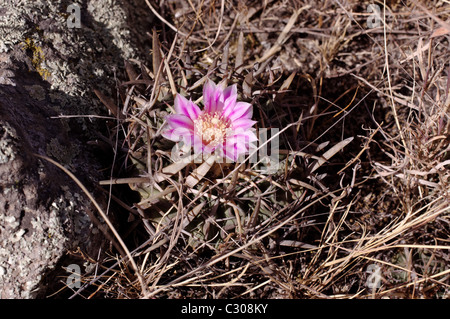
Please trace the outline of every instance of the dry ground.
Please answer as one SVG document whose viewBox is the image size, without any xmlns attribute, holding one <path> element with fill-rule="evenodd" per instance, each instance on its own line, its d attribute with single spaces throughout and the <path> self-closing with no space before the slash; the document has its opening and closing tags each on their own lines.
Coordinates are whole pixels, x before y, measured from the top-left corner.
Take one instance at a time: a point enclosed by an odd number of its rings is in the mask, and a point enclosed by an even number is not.
<svg viewBox="0 0 450 319">
<path fill-rule="evenodd" d="M 116 97 L 110 99 L 105 92 L 96 92 L 115 119 L 108 122 L 110 146 L 115 150 L 111 166 L 104 169 L 112 175 L 100 184 L 111 194 L 110 216 L 115 216 L 119 236 L 112 236 L 116 249 L 83 277 L 83 287 L 75 295 L 87 298 L 236 298 L 449 298 L 449 257 L 450 175 L 449 104 L 450 68 L 449 64 L 450 6 L 447 1 L 390 1 L 386 3 L 365 1 L 267 1 L 186 1 L 148 1 L 148 13 L 157 16 L 155 29 L 147 31 L 153 42 L 150 62 L 127 60 Z M 159 135 L 166 114 L 171 112 L 175 93 L 198 100 L 205 78 L 237 84 L 241 99 L 252 103 L 258 128 L 279 128 L 280 168 L 271 174 L 253 164 L 213 166 L 205 171 L 202 180 L 193 186 L 186 182 L 199 164 L 180 166 L 170 160 L 171 143 Z M 96 256 L 81 256 L 95 265 Z"/>
</svg>

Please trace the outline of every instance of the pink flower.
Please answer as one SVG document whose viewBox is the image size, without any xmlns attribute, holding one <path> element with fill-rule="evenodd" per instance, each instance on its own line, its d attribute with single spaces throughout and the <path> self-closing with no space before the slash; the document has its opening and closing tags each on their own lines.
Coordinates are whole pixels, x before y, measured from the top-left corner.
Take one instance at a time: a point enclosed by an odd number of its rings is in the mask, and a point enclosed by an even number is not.
<svg viewBox="0 0 450 319">
<path fill-rule="evenodd" d="M 240 155 L 248 154 L 251 143 L 255 142 L 257 138 L 253 131 L 252 127 L 256 122 L 251 119 L 253 112 L 251 104 L 244 102 L 237 102 L 237 89 L 235 84 L 224 89 L 216 85 L 208 79 L 203 88 L 203 97 L 204 109 L 202 110 L 194 103 L 179 94 L 175 97 L 174 106 L 176 114 L 168 115 L 166 119 L 168 126 L 162 133 L 164 137 L 175 142 L 182 141 L 188 145 L 192 145 L 196 154 L 208 154 L 215 152 L 222 157 L 226 157 L 232 161 L 236 161 Z"/>
</svg>

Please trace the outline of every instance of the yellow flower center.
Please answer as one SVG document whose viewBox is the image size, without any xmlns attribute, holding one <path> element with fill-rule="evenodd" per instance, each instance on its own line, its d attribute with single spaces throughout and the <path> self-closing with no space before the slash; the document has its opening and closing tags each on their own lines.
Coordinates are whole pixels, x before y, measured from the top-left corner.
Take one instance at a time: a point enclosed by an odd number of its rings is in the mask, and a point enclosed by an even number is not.
<svg viewBox="0 0 450 319">
<path fill-rule="evenodd" d="M 217 112 L 212 114 L 208 113 L 205 113 L 199 116 L 194 122 L 195 133 L 201 137 L 204 145 L 210 145 L 214 147 L 223 143 L 225 138 L 227 134 L 231 128 L 231 120 L 224 118 Z"/>
</svg>

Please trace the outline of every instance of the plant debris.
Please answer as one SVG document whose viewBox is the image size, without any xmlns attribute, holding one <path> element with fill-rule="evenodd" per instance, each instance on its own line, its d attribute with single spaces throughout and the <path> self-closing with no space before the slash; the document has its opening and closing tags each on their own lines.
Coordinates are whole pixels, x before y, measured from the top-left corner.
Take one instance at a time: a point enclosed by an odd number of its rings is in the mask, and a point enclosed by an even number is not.
<svg viewBox="0 0 450 319">
<path fill-rule="evenodd" d="M 444 0 L 425 4 L 390 1 L 387 7 L 367 1 L 213 1 L 145 2 L 159 22 L 148 36 L 152 38 L 153 48 L 150 61 L 127 60 L 117 100 L 96 93 L 117 120 L 109 122 L 110 136 L 106 137 L 115 148 L 115 168 L 109 179 L 101 182 L 128 215 L 122 233 L 140 273 L 136 275 L 126 256 L 115 256 L 99 263 L 105 270 L 83 277 L 84 286 L 74 294 L 88 298 L 362 298 L 449 298 L 449 293 L 450 139 L 449 98 L 450 68 L 448 59 L 450 8 Z M 270 154 L 252 162 L 250 155 L 241 163 L 219 164 L 208 161 L 173 161 L 174 143 L 161 137 L 165 116 L 172 113 L 176 94 L 191 97 L 196 103 L 201 101 L 202 85 L 208 80 L 238 86 L 239 100 L 252 103 L 257 129 L 265 133 L 266 146 L 276 144 L 279 162 L 268 170 Z M 121 197 L 119 188 L 128 185 L 136 197 Z M 139 284 L 140 275 L 148 286 L 143 290 Z"/>
</svg>

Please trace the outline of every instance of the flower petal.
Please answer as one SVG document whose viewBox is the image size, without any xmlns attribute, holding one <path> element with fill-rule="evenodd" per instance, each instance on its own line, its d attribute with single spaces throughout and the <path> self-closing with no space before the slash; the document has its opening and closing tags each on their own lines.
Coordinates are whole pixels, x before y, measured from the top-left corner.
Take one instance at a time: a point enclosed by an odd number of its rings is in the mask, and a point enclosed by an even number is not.
<svg viewBox="0 0 450 319">
<path fill-rule="evenodd" d="M 235 106 L 227 115 L 228 118 L 233 121 L 238 119 L 244 116 L 244 115 L 248 115 L 248 114 L 253 111 L 248 111 L 252 109 L 252 105 L 250 103 L 242 102 L 237 102 L 235 105 Z M 245 116 L 245 118 L 248 118 L 248 116 Z"/>
<path fill-rule="evenodd" d="M 234 129 L 237 130 L 242 130 L 244 131 L 252 127 L 256 122 L 247 118 L 240 118 L 238 119 L 233 121 L 232 124 Z"/>
<path fill-rule="evenodd" d="M 208 154 L 212 153 L 213 152 L 218 148 L 220 148 L 220 145 L 217 145 L 213 146 L 210 144 L 206 145 L 204 145 L 203 148 L 203 153 Z"/>
<path fill-rule="evenodd" d="M 161 135 L 165 138 L 171 140 L 175 142 L 177 142 L 181 139 L 179 137 L 178 140 L 174 134 L 174 129 L 170 128 L 166 129 L 161 131 Z"/>
<path fill-rule="evenodd" d="M 250 131 L 244 131 L 246 132 L 242 132 L 235 134 L 232 136 L 230 137 L 236 142 L 234 143 L 239 143 L 247 145 L 258 140 L 257 137 L 254 132 Z"/>
<path fill-rule="evenodd" d="M 194 153 L 197 154 L 198 154 L 202 153 L 203 149 L 203 142 L 200 136 L 196 135 L 194 135 L 193 140 Z"/>
<path fill-rule="evenodd" d="M 184 115 L 176 114 L 171 114 L 173 115 L 168 115 L 166 118 L 167 122 L 171 128 L 185 128 L 191 130 L 193 133 L 194 128 L 194 124 L 192 120 L 188 117 Z"/>
<path fill-rule="evenodd" d="M 244 155 L 248 150 L 245 146 L 241 145 L 238 143 L 234 143 L 226 142 L 223 148 L 223 153 L 226 157 L 234 162 L 238 161 L 239 156 Z"/>
<path fill-rule="evenodd" d="M 235 84 L 228 87 L 223 90 L 224 100 L 225 100 L 234 95 L 237 95 L 237 88 L 236 84 Z"/>
<path fill-rule="evenodd" d="M 194 103 L 193 104 L 192 100 L 187 100 L 186 98 L 179 94 L 177 94 L 177 95 L 174 102 L 174 107 L 177 114 L 184 115 L 188 117 L 192 120 L 196 120 L 201 113 L 201 112 L 200 108 Z"/>
<path fill-rule="evenodd" d="M 203 90 L 203 98 L 204 108 L 205 112 L 210 113 L 214 113 L 223 110 L 223 90 L 220 86 L 216 86 L 215 83 L 208 79 L 204 85 Z"/>
<path fill-rule="evenodd" d="M 184 128 L 169 128 L 162 131 L 161 134 L 164 138 L 171 140 L 175 142 L 178 142 L 182 140 L 187 141 L 192 138 L 192 134 L 191 130 Z"/>
<path fill-rule="evenodd" d="M 235 162 L 237 158 L 236 154 L 237 152 L 234 147 L 234 145 L 230 144 L 226 144 L 223 148 L 223 155 L 228 159 L 232 161 L 230 162 Z"/>
<path fill-rule="evenodd" d="M 240 116 L 242 118 L 244 118 L 251 119 L 253 115 L 253 107 L 249 107 L 251 108 L 248 108 L 246 112 L 243 112 L 245 113 Z"/>
<path fill-rule="evenodd" d="M 223 95 L 224 103 L 223 109 L 224 113 L 228 108 L 232 108 L 231 109 L 235 106 L 237 98 L 237 86 L 235 85 L 233 85 L 228 87 L 223 91 Z"/>
<path fill-rule="evenodd" d="M 229 96 L 224 100 L 223 106 L 223 110 L 222 114 L 224 117 L 228 117 L 231 112 L 232 112 L 236 105 L 237 96 L 237 92 L 235 93 L 231 92 Z"/>
</svg>

